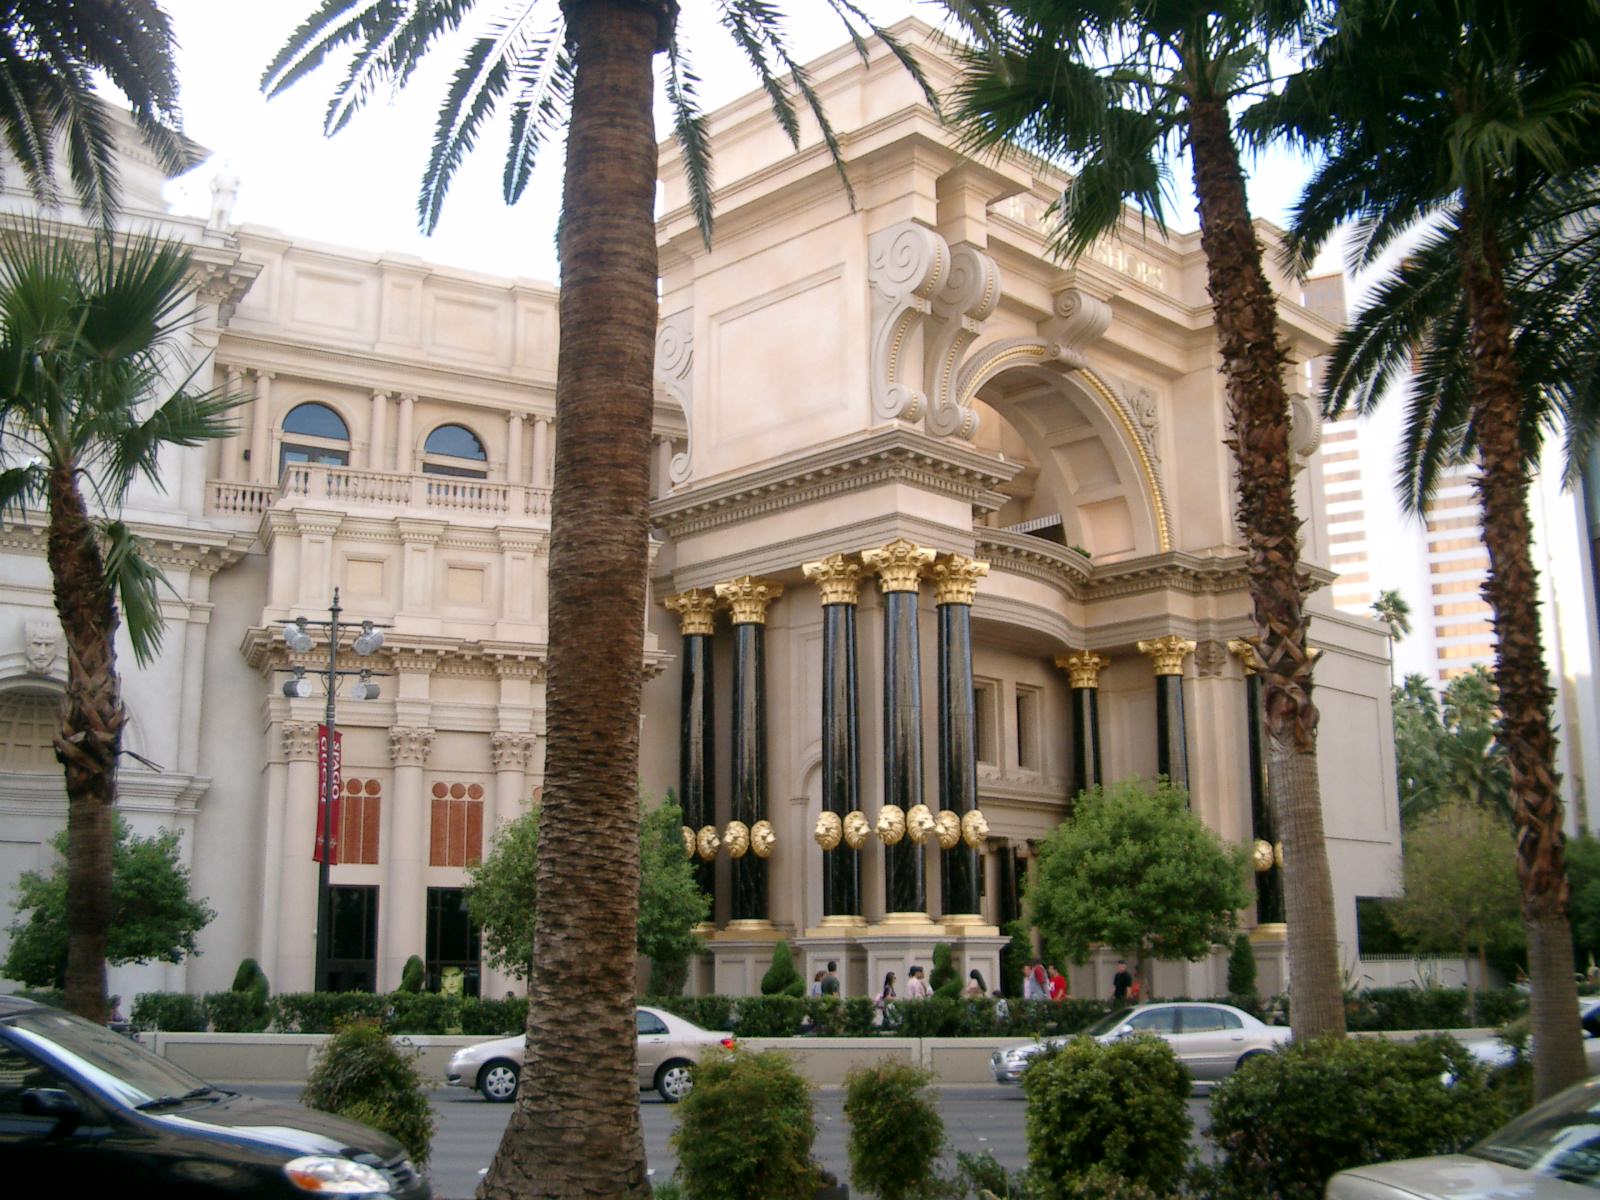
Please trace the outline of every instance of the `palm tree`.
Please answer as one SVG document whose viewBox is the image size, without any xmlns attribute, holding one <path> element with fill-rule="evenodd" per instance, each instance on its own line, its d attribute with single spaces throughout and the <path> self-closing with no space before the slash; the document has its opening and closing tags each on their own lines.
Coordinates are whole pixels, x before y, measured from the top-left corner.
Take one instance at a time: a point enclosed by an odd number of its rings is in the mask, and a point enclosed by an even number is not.
<svg viewBox="0 0 1600 1200">
<path fill-rule="evenodd" d="M 653 61 L 664 53 L 666 87 L 702 233 L 709 238 L 712 193 L 707 132 L 696 101 L 696 79 L 675 31 L 679 0 L 527 0 L 505 6 L 470 45 L 445 98 L 418 201 L 422 227 L 433 229 L 454 171 L 497 106 L 510 104 L 510 139 L 503 182 L 508 203 L 520 196 L 539 148 L 566 123 L 566 168 L 559 238 L 561 270 L 547 679 L 548 745 L 538 850 L 538 904 L 528 1046 L 519 1101 L 480 1193 L 484 1197 L 649 1195 L 638 1108 L 633 972 L 638 886 L 638 718 L 642 680 L 653 359 L 658 313 L 654 204 L 658 150 L 653 118 Z M 469 16 L 472 3 L 413 5 L 325 0 L 268 67 L 262 85 L 274 95 L 317 68 L 336 48 L 353 47 L 356 55 L 328 107 L 325 130 L 336 133 L 380 84 L 403 85 L 425 53 Z M 720 17 L 755 68 L 779 122 L 797 145 L 796 95 L 815 117 L 837 164 L 840 150 L 807 75 L 791 58 L 771 0 L 720 0 Z M 912 59 L 847 0 L 827 0 L 864 56 L 863 31 L 875 33 L 921 81 Z"/>
<path fill-rule="evenodd" d="M 189 256 L 185 250 L 147 238 L 79 243 L 43 226 L 0 236 L 0 513 L 41 508 L 46 518 L 46 552 L 68 653 L 68 673 L 56 753 L 63 766 L 68 801 L 67 1008 L 98 1022 L 105 1016 L 105 957 L 112 910 L 111 889 L 116 771 L 125 719 L 113 643 L 119 620 L 125 619 L 136 660 L 147 663 L 159 647 L 162 626 L 158 590 L 166 582 L 132 531 L 115 515 L 136 476 L 160 486 L 159 460 L 166 446 L 191 446 L 232 432 L 224 416 L 233 400 L 168 383 L 180 332 L 190 320 Z"/>
<path fill-rule="evenodd" d="M 1422 225 L 1428 232 L 1419 251 L 1434 266 L 1453 258 L 1454 284 L 1433 271 L 1433 286 L 1454 289 L 1442 319 L 1423 323 L 1423 373 L 1411 402 L 1405 448 L 1408 463 L 1425 463 L 1407 496 L 1415 508 L 1426 501 L 1428 483 L 1443 463 L 1472 455 L 1491 569 L 1483 593 L 1494 614 L 1500 713 L 1498 737 L 1509 758 L 1532 989 L 1536 1095 L 1544 1097 L 1585 1074 L 1580 1036 L 1571 1019 L 1575 988 L 1568 917 L 1562 812 L 1550 716 L 1551 691 L 1542 653 L 1527 490 L 1544 418 L 1553 414 L 1519 376 L 1515 298 L 1507 283 L 1518 244 L 1504 233 L 1551 188 L 1595 161 L 1593 126 L 1600 111 L 1595 65 L 1600 59 L 1600 4 L 1595 0 L 1532 7 L 1513 0 L 1349 0 L 1332 20 L 1308 67 L 1261 116 L 1269 125 L 1289 128 L 1325 155 L 1296 208 L 1294 249 L 1306 263 L 1340 222 L 1356 220 L 1352 257 L 1369 264 Z M 1366 362 L 1378 364 L 1361 402 L 1376 403 L 1380 384 L 1402 373 L 1414 347 L 1390 341 L 1385 354 L 1369 343 Z M 1429 329 L 1452 325 L 1467 350 L 1466 371 L 1450 374 Z M 1336 413 L 1349 401 L 1349 380 L 1331 380 L 1324 407 Z"/>
<path fill-rule="evenodd" d="M 1285 352 L 1277 330 L 1275 297 L 1262 269 L 1261 250 L 1248 209 L 1232 112 L 1271 85 L 1270 48 L 1283 45 L 1301 27 L 1308 4 L 1277 0 L 1012 0 L 997 4 L 949 0 L 984 45 L 969 57 L 955 105 L 971 149 L 992 149 L 1014 142 L 1078 169 L 1057 207 L 1056 249 L 1073 259 L 1122 223 L 1127 199 L 1162 228 L 1169 156 L 1186 144 L 1192 161 L 1208 280 L 1230 410 L 1231 445 L 1237 462 L 1238 520 L 1246 546 L 1265 694 L 1273 800 L 1284 842 L 1293 1024 L 1297 1036 L 1344 1032 L 1344 1020 L 1332 888 L 1324 837 L 1316 754 L 1317 712 L 1309 696 L 1312 669 L 1298 551 L 1299 529 L 1291 481 Z"/>
<path fill-rule="evenodd" d="M 0 29 L 0 135 L 22 170 L 41 208 L 59 204 L 55 175 L 58 139 L 64 143 L 68 172 L 83 209 L 102 229 L 110 230 L 118 207 L 115 130 L 106 105 L 95 93 L 95 75 L 100 73 L 124 94 L 142 136 L 162 166 L 175 173 L 193 164 L 193 150 L 182 136 L 172 30 L 167 16 L 156 0 L 14 0 L 4 6 Z"/>
<path fill-rule="evenodd" d="M 1376 618 L 1388 627 L 1391 644 L 1390 659 L 1391 689 L 1394 685 L 1393 646 L 1412 632 L 1409 606 L 1400 592 L 1394 589 L 1380 590 L 1379 598 L 1369 606 Z"/>
</svg>

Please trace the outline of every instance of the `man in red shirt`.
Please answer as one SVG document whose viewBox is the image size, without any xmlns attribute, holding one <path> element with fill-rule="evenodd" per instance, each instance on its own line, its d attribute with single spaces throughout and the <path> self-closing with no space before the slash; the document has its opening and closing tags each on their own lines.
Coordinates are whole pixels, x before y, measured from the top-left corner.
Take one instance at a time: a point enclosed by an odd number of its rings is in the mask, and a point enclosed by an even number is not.
<svg viewBox="0 0 1600 1200">
<path fill-rule="evenodd" d="M 1053 1001 L 1060 1001 L 1066 999 L 1068 992 L 1068 985 L 1066 977 L 1052 964 L 1048 969 L 1048 978 L 1049 998 Z"/>
</svg>

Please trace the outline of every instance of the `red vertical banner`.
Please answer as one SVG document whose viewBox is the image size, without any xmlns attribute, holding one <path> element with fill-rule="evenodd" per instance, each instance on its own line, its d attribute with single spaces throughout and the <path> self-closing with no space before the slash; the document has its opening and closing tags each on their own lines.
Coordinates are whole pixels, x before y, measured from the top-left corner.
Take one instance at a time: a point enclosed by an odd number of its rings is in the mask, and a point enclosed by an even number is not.
<svg viewBox="0 0 1600 1200">
<path fill-rule="evenodd" d="M 327 831 L 328 858 L 329 866 L 339 863 L 338 840 L 341 827 L 342 765 L 342 732 L 335 733 L 331 767 L 332 775 L 331 790 L 329 782 L 328 730 L 326 724 L 318 724 L 318 767 L 317 774 L 319 790 L 316 833 L 313 850 L 313 860 L 320 863 L 325 821 L 332 819 Z M 331 815 L 327 809 L 330 789 L 333 797 Z"/>
</svg>

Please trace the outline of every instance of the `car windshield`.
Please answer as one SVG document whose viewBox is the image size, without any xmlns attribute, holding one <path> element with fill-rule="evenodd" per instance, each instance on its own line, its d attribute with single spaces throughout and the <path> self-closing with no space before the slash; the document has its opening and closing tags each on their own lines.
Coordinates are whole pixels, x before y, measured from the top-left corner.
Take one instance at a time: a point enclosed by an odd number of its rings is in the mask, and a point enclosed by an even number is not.
<svg viewBox="0 0 1600 1200">
<path fill-rule="evenodd" d="M 9 1022 L 9 1030 L 27 1049 L 43 1052 L 94 1086 L 131 1106 L 165 1098 L 182 1098 L 194 1091 L 210 1089 L 203 1081 L 139 1045 L 127 1037 L 60 1010 L 44 1009 L 19 1015 Z"/>
<path fill-rule="evenodd" d="M 1093 1037 L 1101 1036 L 1111 1032 L 1123 1024 L 1128 1022 L 1132 1014 L 1132 1010 L 1124 1009 L 1106 1015 L 1083 1031 L 1085 1035 Z"/>
<path fill-rule="evenodd" d="M 1593 1080 L 1562 1093 L 1522 1115 L 1471 1149 L 1471 1155 L 1600 1191 L 1600 1080 Z"/>
</svg>

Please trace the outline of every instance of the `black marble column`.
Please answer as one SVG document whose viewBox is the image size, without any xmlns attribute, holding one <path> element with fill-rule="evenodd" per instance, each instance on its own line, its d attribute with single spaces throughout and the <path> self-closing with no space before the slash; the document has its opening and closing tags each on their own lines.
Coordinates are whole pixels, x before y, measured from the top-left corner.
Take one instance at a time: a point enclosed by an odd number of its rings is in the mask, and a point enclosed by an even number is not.
<svg viewBox="0 0 1600 1200">
<path fill-rule="evenodd" d="M 823 608 L 822 781 L 822 810 L 843 819 L 860 807 L 859 725 L 856 620 L 860 563 L 835 554 L 826 559 L 804 565 L 805 576 L 819 585 Z M 841 840 L 831 849 L 824 848 L 822 859 L 823 918 L 861 918 L 860 852 Z"/>
<path fill-rule="evenodd" d="M 1068 671 L 1071 688 L 1071 709 L 1072 731 L 1070 797 L 1102 784 L 1102 760 L 1098 706 L 1098 675 L 1110 661 L 1090 650 L 1080 653 L 1058 656 L 1055 661 L 1057 666 Z"/>
<path fill-rule="evenodd" d="M 1257 919 L 1260 924 L 1283 923 L 1285 918 L 1282 871 L 1271 851 L 1278 841 L 1267 786 L 1268 760 L 1264 721 L 1262 681 L 1254 669 L 1253 646 L 1241 640 L 1229 643 L 1229 649 L 1240 659 L 1244 669 L 1246 689 L 1246 718 L 1249 748 L 1249 783 L 1251 804 L 1252 836 L 1259 851 L 1263 843 L 1269 850 L 1255 861 L 1255 883 L 1257 895 Z M 1263 860 L 1270 865 L 1261 870 Z"/>
<path fill-rule="evenodd" d="M 782 592 L 781 585 L 747 577 L 716 586 L 717 596 L 729 604 L 734 634 L 732 773 L 731 820 L 722 839 L 731 859 L 730 919 L 734 922 L 763 923 L 769 918 L 767 861 L 756 850 L 757 826 L 767 823 L 764 628 L 766 606 Z M 733 831 L 740 826 L 747 846 L 739 847 Z"/>
<path fill-rule="evenodd" d="M 711 592 L 695 589 L 663 598 L 663 605 L 679 616 L 682 635 L 682 669 L 679 784 L 678 797 L 685 825 L 697 834 L 703 827 L 715 825 L 714 706 L 713 642 L 715 597 Z M 695 880 L 703 893 L 715 900 L 715 861 L 697 856 L 695 860 Z"/>
<path fill-rule="evenodd" d="M 920 577 L 935 555 L 900 538 L 863 556 L 868 566 L 877 571 L 884 602 L 884 702 L 883 803 L 906 810 L 924 802 L 922 767 L 922 723 L 918 610 Z M 906 835 L 893 845 L 886 846 L 884 864 L 886 913 L 891 921 L 898 914 L 914 914 L 927 921 L 926 883 L 923 850 Z"/>
<path fill-rule="evenodd" d="M 1157 725 L 1157 771 L 1175 785 L 1187 788 L 1189 784 L 1184 699 L 1182 685 L 1183 659 L 1194 650 L 1195 642 L 1170 635 L 1162 638 L 1138 643 L 1140 652 L 1150 656 L 1154 662 L 1156 675 Z"/>
<path fill-rule="evenodd" d="M 963 816 L 977 807 L 976 720 L 972 660 L 971 609 L 978 578 L 988 573 L 988 564 L 953 554 L 935 564 L 936 600 L 939 623 L 938 663 L 939 683 L 939 796 L 941 809 Z M 982 866 L 978 850 L 961 841 L 941 853 L 941 916 L 979 916 Z"/>
</svg>

